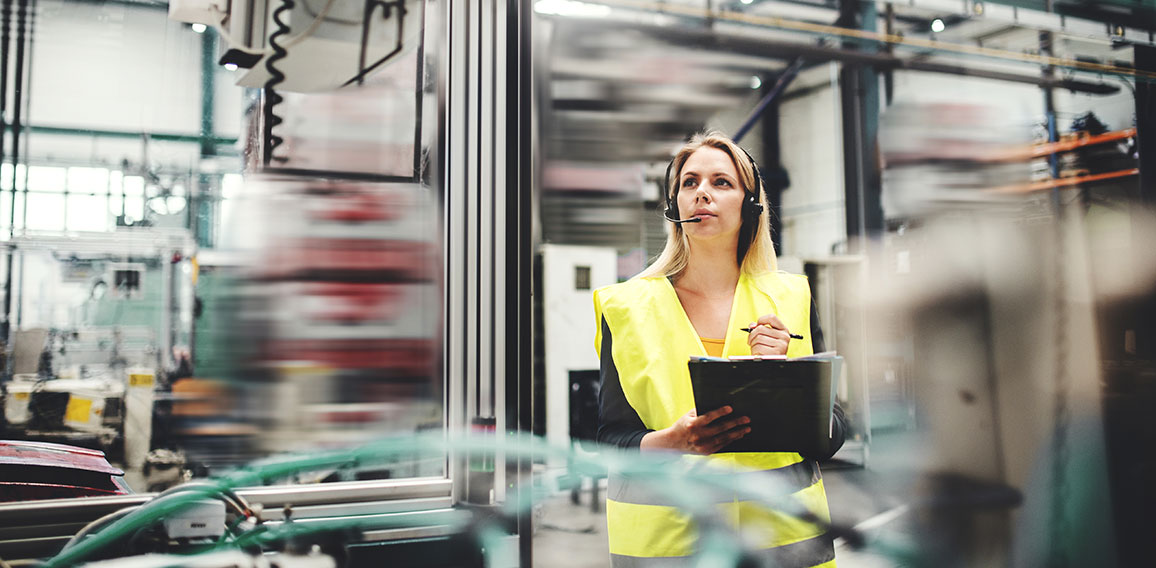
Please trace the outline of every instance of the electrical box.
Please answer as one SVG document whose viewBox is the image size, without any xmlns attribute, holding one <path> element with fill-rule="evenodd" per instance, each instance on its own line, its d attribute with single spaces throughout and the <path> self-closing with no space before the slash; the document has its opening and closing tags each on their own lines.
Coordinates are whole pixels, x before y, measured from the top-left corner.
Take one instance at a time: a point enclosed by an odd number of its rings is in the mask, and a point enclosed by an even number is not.
<svg viewBox="0 0 1156 568">
<path fill-rule="evenodd" d="M 141 297 L 142 291 L 142 286 L 146 269 L 146 265 L 139 263 L 110 263 L 107 274 L 107 283 L 116 298 L 133 299 Z"/>
<path fill-rule="evenodd" d="M 169 539 L 200 539 L 204 538 L 217 539 L 225 532 L 226 514 L 224 502 L 214 499 L 206 499 L 197 501 L 178 512 L 164 519 L 164 526 Z"/>
</svg>

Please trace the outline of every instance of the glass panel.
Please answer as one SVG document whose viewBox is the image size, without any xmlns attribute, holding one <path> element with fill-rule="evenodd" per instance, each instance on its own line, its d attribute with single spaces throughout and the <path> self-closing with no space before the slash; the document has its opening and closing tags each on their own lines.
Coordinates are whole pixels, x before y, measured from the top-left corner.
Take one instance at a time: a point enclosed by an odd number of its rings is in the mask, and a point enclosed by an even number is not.
<svg viewBox="0 0 1156 568">
<path fill-rule="evenodd" d="M 32 230 L 63 230 L 65 213 L 64 207 L 65 201 L 64 195 L 58 195 L 29 192 L 27 198 L 26 228 Z"/>
<path fill-rule="evenodd" d="M 140 196 L 144 195 L 146 183 L 143 177 L 134 175 L 127 175 L 123 177 L 121 188 L 122 194 L 130 196 Z"/>
<path fill-rule="evenodd" d="M 114 193 L 111 195 L 107 196 L 108 209 L 109 213 L 113 215 L 114 218 L 123 214 L 122 208 L 122 204 L 124 200 L 120 193 Z"/>
<path fill-rule="evenodd" d="M 222 176 L 221 188 L 222 186 L 221 194 L 223 199 L 230 199 L 239 196 L 244 183 L 244 180 L 242 176 L 237 174 L 226 174 Z"/>
<path fill-rule="evenodd" d="M 0 189 L 7 190 L 11 190 L 13 183 L 13 166 L 9 163 L 4 163 L 0 165 Z M 15 184 L 18 190 L 23 190 L 27 168 L 24 164 L 18 164 L 15 169 Z"/>
<path fill-rule="evenodd" d="M 436 118 L 435 51 L 423 50 L 425 2 L 406 0 L 404 9 L 378 10 L 361 51 L 361 3 L 298 2 L 292 22 L 316 21 L 317 27 L 299 37 L 282 84 L 266 85 L 262 66 L 227 71 L 219 62 L 232 39 L 253 35 L 237 30 L 226 37 L 208 26 L 195 30 L 147 2 L 94 3 L 83 0 L 40 0 L 32 25 L 37 49 L 28 49 L 35 127 L 22 130 L 20 165 L 0 164 L 0 225 L 6 238 L 8 213 L 14 210 L 20 253 L 12 279 L 13 371 L 0 380 L 27 405 L 6 405 L 0 438 L 66 443 L 101 449 L 134 492 L 160 491 L 189 479 L 233 471 L 255 460 L 339 448 L 442 428 L 441 309 L 439 207 L 434 186 L 420 182 L 421 116 Z M 419 452 L 268 481 L 310 483 L 446 476 L 445 454 Z M 281 123 L 276 132 L 258 132 L 266 102 Z M 436 144 L 436 119 L 425 138 Z M 276 159 L 262 159 L 272 145 Z"/>
<path fill-rule="evenodd" d="M 95 195 L 96 194 L 104 195 L 108 191 L 109 183 L 109 170 L 102 168 L 95 168 L 73 167 L 68 169 L 68 173 L 67 188 L 69 193 L 82 193 Z"/>
<path fill-rule="evenodd" d="M 124 208 L 126 217 L 131 221 L 139 221 L 144 219 L 144 199 L 141 197 L 131 197 L 124 197 Z"/>
<path fill-rule="evenodd" d="M 66 230 L 73 231 L 107 231 L 110 227 L 110 216 L 106 207 L 107 196 L 101 195 L 92 196 L 87 195 L 69 195 L 67 206 L 67 225 Z"/>
<path fill-rule="evenodd" d="M 30 191 L 35 192 L 63 192 L 66 188 L 68 177 L 68 170 L 64 168 L 52 167 L 41 167 L 33 166 L 28 168 L 28 186 Z"/>
<path fill-rule="evenodd" d="M 14 217 L 14 222 L 13 224 L 16 232 L 19 232 L 23 230 L 25 226 L 25 203 L 26 193 L 22 191 L 18 191 L 15 195 L 15 202 L 13 211 Z"/>
<path fill-rule="evenodd" d="M 12 213 L 11 206 L 13 197 L 11 191 L 0 191 L 0 238 L 7 240 L 9 235 L 10 215 Z"/>
</svg>

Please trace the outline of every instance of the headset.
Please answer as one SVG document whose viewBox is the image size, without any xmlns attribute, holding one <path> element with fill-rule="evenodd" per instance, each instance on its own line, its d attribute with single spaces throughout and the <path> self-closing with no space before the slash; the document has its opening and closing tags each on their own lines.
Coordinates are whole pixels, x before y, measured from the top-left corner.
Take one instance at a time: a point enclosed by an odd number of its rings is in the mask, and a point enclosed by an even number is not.
<svg viewBox="0 0 1156 568">
<path fill-rule="evenodd" d="M 760 197 L 763 193 L 763 182 L 761 174 L 756 162 L 746 149 L 736 145 L 747 158 L 751 166 L 755 180 L 755 187 L 753 192 L 749 192 L 742 204 L 741 217 L 743 222 L 740 231 L 740 241 L 744 232 L 749 233 L 748 238 L 752 243 L 757 232 L 748 228 L 753 228 L 752 223 L 756 223 L 763 211 L 763 206 L 760 202 Z M 672 197 L 670 189 L 670 174 L 675 161 L 673 157 L 667 168 L 663 179 L 664 197 L 666 205 L 664 217 L 676 225 L 684 223 L 694 223 L 701 222 L 701 219 L 694 218 L 683 220 L 679 219 L 678 207 L 676 202 Z"/>
</svg>

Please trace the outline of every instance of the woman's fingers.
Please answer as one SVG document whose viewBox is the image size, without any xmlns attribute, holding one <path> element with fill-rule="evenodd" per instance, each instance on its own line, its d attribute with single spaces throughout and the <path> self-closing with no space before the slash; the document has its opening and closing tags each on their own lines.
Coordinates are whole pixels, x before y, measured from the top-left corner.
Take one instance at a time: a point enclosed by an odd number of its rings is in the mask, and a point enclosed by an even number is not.
<svg viewBox="0 0 1156 568">
<path fill-rule="evenodd" d="M 701 437 L 713 437 L 749 423 L 749 418 L 743 416 L 730 420 L 717 422 L 713 424 L 700 426 L 696 430 Z"/>
<path fill-rule="evenodd" d="M 785 354 L 790 341 L 790 332 L 780 319 L 775 314 L 765 314 L 751 325 L 751 331 L 748 337 L 748 342 L 753 355 L 762 355 Z"/>
<path fill-rule="evenodd" d="M 711 454 L 716 452 L 732 442 L 743 437 L 750 432 L 750 427 L 744 424 L 722 432 L 702 442 L 698 451 L 704 454 Z"/>
<path fill-rule="evenodd" d="M 733 407 L 725 406 L 700 415 L 693 409 L 685 414 L 675 427 L 684 450 L 706 455 L 714 453 L 728 444 L 750 433 L 750 419 L 745 416 L 723 418 L 733 413 Z"/>
<path fill-rule="evenodd" d="M 751 332 L 748 341 L 752 355 L 759 355 L 786 354 L 790 342 L 790 338 L 787 332 L 781 330 L 762 326 L 760 326 Z"/>
<path fill-rule="evenodd" d="M 781 330 L 785 332 L 789 331 L 783 322 L 774 314 L 766 314 L 759 317 L 755 325 L 767 327 L 774 329 Z"/>
<path fill-rule="evenodd" d="M 700 433 L 708 435 L 713 435 L 730 429 L 742 424 L 749 423 L 749 419 L 744 416 L 737 417 L 724 421 L 719 420 L 723 417 L 732 413 L 734 409 L 730 406 L 724 406 L 709 412 L 692 420 L 691 424 L 691 428 L 696 430 Z"/>
<path fill-rule="evenodd" d="M 760 338 L 774 338 L 781 339 L 785 341 L 790 339 L 789 331 L 764 325 L 760 325 L 753 328 L 748 337 L 748 341 L 749 343 Z"/>
<path fill-rule="evenodd" d="M 721 417 L 731 413 L 734 409 L 729 406 L 724 406 L 708 412 L 698 417 L 696 410 L 692 409 L 687 415 L 693 418 L 697 417 L 697 421 L 707 425 Z"/>
<path fill-rule="evenodd" d="M 720 419 L 734 411 L 731 407 L 725 406 L 695 418 L 691 418 L 687 427 L 688 435 L 687 440 L 692 451 L 704 454 L 712 453 L 749 431 L 749 418 L 745 416 L 735 417 L 724 420 Z"/>
</svg>

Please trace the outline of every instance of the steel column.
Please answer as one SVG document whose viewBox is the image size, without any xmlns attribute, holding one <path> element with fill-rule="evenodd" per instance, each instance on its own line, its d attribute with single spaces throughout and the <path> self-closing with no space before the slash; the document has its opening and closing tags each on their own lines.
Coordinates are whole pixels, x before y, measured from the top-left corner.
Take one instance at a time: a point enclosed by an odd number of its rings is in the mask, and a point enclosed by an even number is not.
<svg viewBox="0 0 1156 568">
<path fill-rule="evenodd" d="M 840 74 L 840 92 L 843 115 L 842 120 L 846 233 L 851 243 L 861 243 L 863 238 L 877 237 L 883 231 L 883 214 L 881 202 L 881 179 L 876 151 L 879 104 L 877 71 L 869 66 L 852 65 L 845 62 Z M 840 5 L 840 26 L 874 31 L 876 18 L 875 3 L 856 0 L 843 0 Z M 869 49 L 847 41 L 843 46 L 844 50 L 865 50 Z"/>
</svg>

